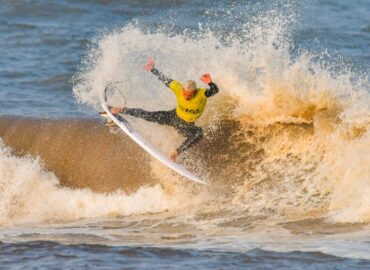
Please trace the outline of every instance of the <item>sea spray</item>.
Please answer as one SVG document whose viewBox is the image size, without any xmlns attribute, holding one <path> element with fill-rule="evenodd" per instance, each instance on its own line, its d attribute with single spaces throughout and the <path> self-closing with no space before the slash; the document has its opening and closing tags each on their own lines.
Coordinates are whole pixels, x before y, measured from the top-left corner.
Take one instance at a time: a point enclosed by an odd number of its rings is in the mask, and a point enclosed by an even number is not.
<svg viewBox="0 0 370 270">
<path fill-rule="evenodd" d="M 347 168 L 344 161 L 350 158 L 354 152 L 365 159 L 370 150 L 366 140 L 369 128 L 369 107 L 368 80 L 365 75 L 353 74 L 343 62 L 332 64 L 319 54 L 295 48 L 290 37 L 290 29 L 295 22 L 294 18 L 281 15 L 276 12 L 271 12 L 245 25 L 239 36 L 233 33 L 223 38 L 209 29 L 200 29 L 198 33 L 189 32 L 170 34 L 160 29 L 156 32 L 145 31 L 136 23 L 104 36 L 97 42 L 97 49 L 90 54 L 85 68 L 76 75 L 75 95 L 78 101 L 98 109 L 101 93 L 107 84 L 115 82 L 121 85 L 119 89 L 125 95 L 129 107 L 139 107 L 149 110 L 163 110 L 175 108 L 174 96 L 153 75 L 142 70 L 148 56 L 155 57 L 157 68 L 176 80 L 198 79 L 203 72 L 209 72 L 221 90 L 219 95 L 211 98 L 204 116 L 198 122 L 214 137 L 206 136 L 211 146 L 207 149 L 201 145 L 194 151 L 198 156 L 187 155 L 187 160 L 193 160 L 194 169 L 201 164 L 204 170 L 213 171 L 215 177 L 210 182 L 214 181 L 234 190 L 229 197 L 231 211 L 272 217 L 282 220 L 327 217 L 346 222 L 369 222 L 367 203 L 363 200 L 364 193 L 360 192 L 358 198 L 350 200 L 337 189 L 348 185 L 353 192 L 359 189 L 366 193 L 369 185 L 368 180 L 367 162 L 357 162 L 356 166 Z M 168 128 L 156 127 L 155 131 L 145 128 L 147 124 L 139 121 L 137 125 L 146 137 L 155 143 L 160 134 L 169 133 Z M 231 139 L 222 138 L 226 144 L 221 151 L 221 146 L 211 142 L 222 141 L 216 138 L 231 126 L 235 126 Z M 351 220 L 346 213 L 359 207 Z M 164 152 L 169 146 L 157 144 Z M 339 204 L 341 195 L 348 204 Z M 169 143 L 174 146 L 174 139 L 170 136 Z M 231 108 L 223 113 L 224 108 Z"/>
</svg>

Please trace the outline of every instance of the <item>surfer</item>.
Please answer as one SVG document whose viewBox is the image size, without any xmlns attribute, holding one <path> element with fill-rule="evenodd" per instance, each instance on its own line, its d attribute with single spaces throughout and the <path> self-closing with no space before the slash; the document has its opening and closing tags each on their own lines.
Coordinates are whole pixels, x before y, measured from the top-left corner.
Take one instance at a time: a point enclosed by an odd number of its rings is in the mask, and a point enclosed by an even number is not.
<svg viewBox="0 0 370 270">
<path fill-rule="evenodd" d="M 140 118 L 163 125 L 168 125 L 173 127 L 182 135 L 187 139 L 176 149 L 170 152 L 168 156 L 171 161 L 176 161 L 177 156 L 197 143 L 203 136 L 203 129 L 195 125 L 195 121 L 201 116 L 204 111 L 206 104 L 208 98 L 218 93 L 219 90 L 216 84 L 212 82 L 212 77 L 208 74 L 203 74 L 200 79 L 203 82 L 209 85 L 209 88 L 197 88 L 195 82 L 190 80 L 183 84 L 167 77 L 155 67 L 155 63 L 153 59 L 149 58 L 145 66 L 144 65 L 145 70 L 152 73 L 168 87 L 172 90 L 176 97 L 177 101 L 177 108 L 169 111 L 147 111 L 137 108 L 112 108 L 111 110 L 113 114 L 121 114 L 129 115 Z"/>
</svg>

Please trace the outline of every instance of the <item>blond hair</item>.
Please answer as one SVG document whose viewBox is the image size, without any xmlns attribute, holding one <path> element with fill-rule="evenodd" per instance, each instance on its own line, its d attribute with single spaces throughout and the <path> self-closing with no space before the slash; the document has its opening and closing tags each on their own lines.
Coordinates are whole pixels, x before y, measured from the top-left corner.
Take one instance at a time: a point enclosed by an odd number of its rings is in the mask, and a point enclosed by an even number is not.
<svg viewBox="0 0 370 270">
<path fill-rule="evenodd" d="M 195 81 L 191 80 L 188 80 L 183 86 L 183 88 L 187 90 L 194 91 L 196 90 L 196 85 Z"/>
</svg>

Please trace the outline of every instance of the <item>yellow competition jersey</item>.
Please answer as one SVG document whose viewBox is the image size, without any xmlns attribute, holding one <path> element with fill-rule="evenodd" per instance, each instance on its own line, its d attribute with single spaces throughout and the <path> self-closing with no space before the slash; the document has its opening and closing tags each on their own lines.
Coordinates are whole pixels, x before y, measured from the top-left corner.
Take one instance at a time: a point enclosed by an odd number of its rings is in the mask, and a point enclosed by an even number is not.
<svg viewBox="0 0 370 270">
<path fill-rule="evenodd" d="M 177 104 L 176 112 L 178 116 L 182 119 L 187 122 L 195 122 L 202 114 L 205 108 L 207 100 L 205 94 L 206 88 L 197 88 L 196 94 L 189 100 L 186 100 L 182 93 L 183 89 L 182 84 L 179 82 L 174 80 L 170 83 L 169 87 L 174 93 L 176 97 L 178 106 Z"/>
</svg>

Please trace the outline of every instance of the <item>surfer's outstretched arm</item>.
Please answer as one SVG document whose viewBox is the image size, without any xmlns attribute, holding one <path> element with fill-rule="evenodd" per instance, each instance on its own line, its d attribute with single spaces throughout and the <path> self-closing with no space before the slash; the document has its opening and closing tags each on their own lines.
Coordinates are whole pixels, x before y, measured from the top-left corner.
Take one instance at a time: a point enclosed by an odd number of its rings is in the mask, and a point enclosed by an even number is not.
<svg viewBox="0 0 370 270">
<path fill-rule="evenodd" d="M 219 90 L 218 86 L 214 83 L 213 82 L 211 77 L 210 74 L 203 74 L 200 79 L 201 79 L 201 81 L 208 84 L 209 86 L 209 88 L 205 90 L 205 95 L 207 98 L 212 96 L 218 93 L 219 91 Z"/>
<path fill-rule="evenodd" d="M 160 80 L 168 87 L 173 80 L 169 78 L 157 69 L 155 67 L 154 59 L 151 58 L 150 57 L 144 67 L 145 70 L 151 72 Z"/>
<path fill-rule="evenodd" d="M 173 80 L 169 78 L 160 71 L 158 69 L 154 68 L 151 71 L 154 75 L 168 87 L 169 87 L 170 84 Z"/>
</svg>

